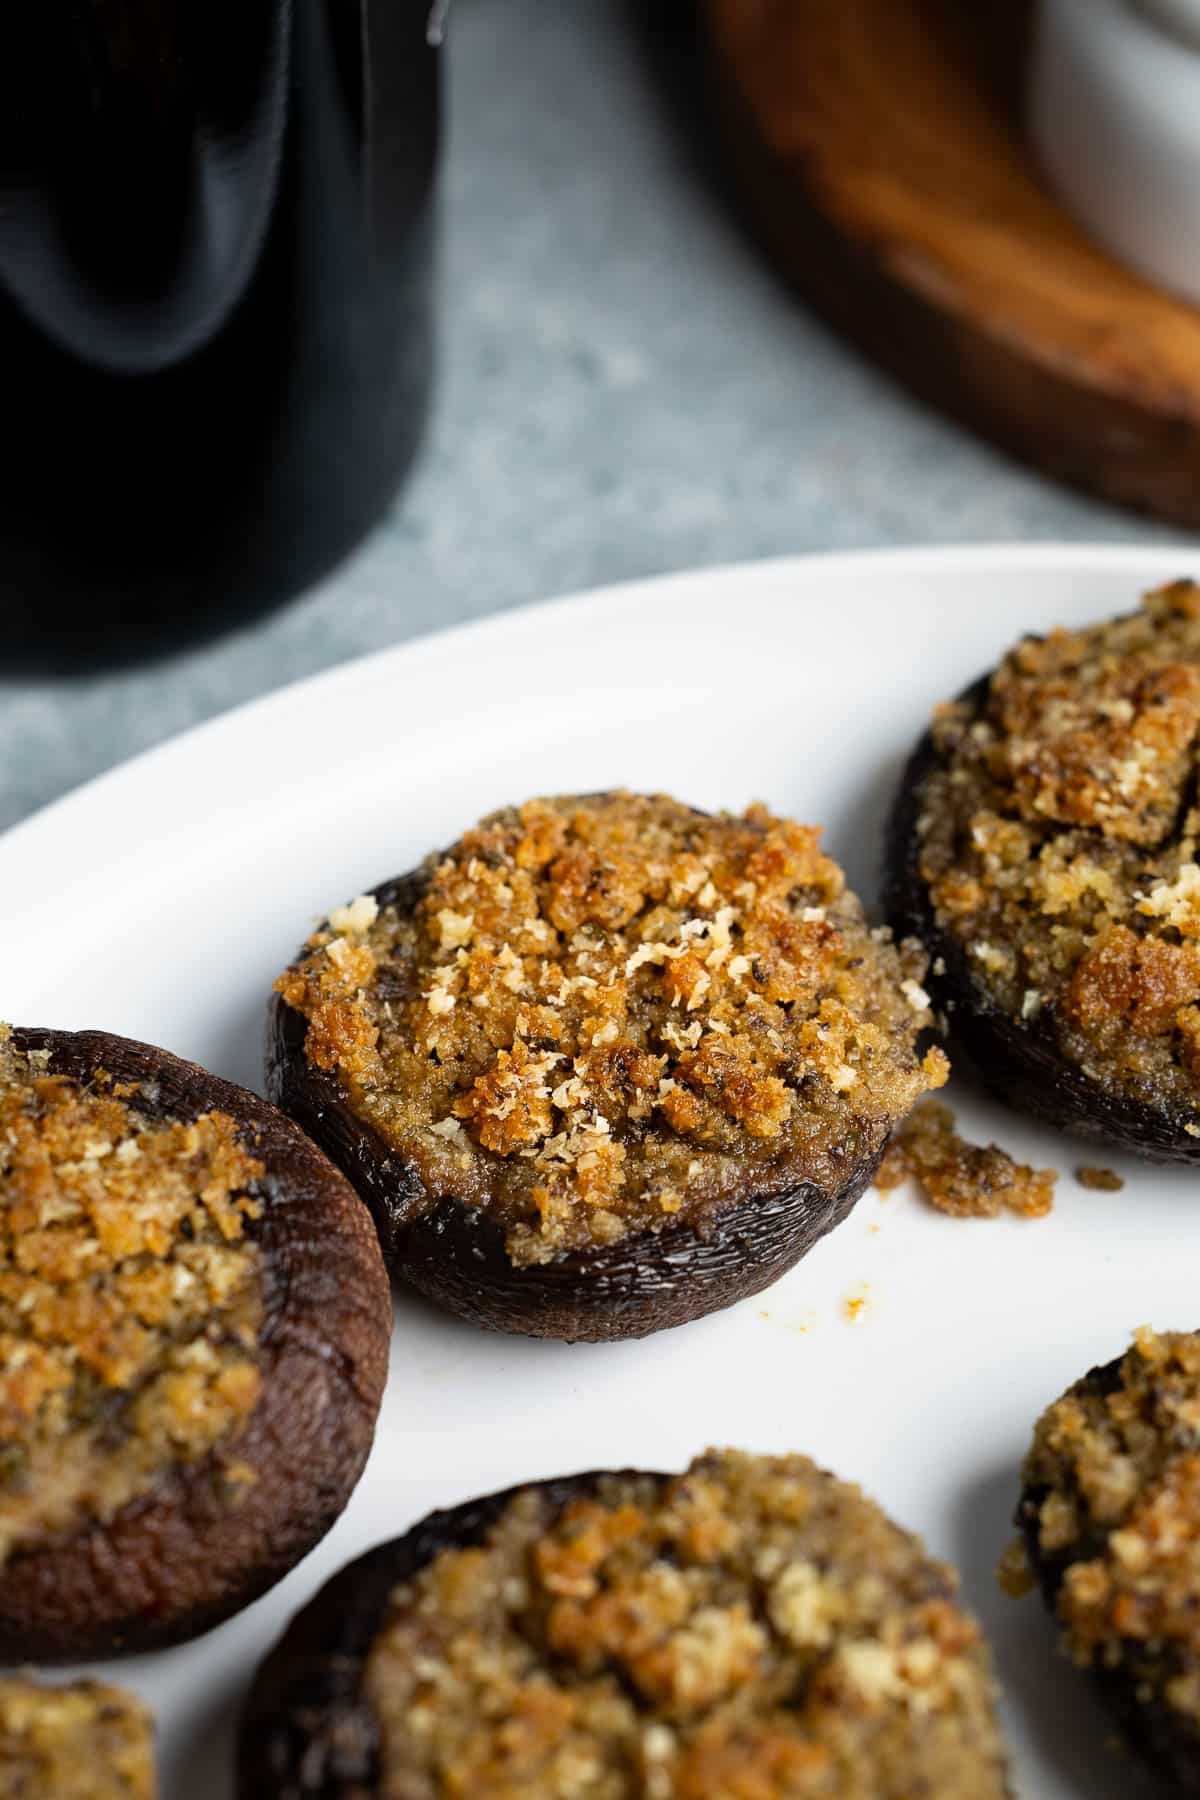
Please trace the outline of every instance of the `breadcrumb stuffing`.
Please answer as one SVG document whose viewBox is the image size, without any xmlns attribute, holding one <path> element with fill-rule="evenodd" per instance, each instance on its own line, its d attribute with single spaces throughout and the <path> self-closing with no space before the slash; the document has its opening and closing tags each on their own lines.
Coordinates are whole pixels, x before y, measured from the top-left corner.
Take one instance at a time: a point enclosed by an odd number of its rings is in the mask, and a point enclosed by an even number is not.
<svg viewBox="0 0 1200 1800">
<path fill-rule="evenodd" d="M 26 1679 L 0 1679 L 0 1800 L 156 1800 L 158 1789 L 154 1766 L 152 1717 L 139 1700 L 123 1689 L 91 1681 L 52 1687 Z"/>
<path fill-rule="evenodd" d="M 1014 1538 L 1006 1548 L 997 1565 L 996 1577 L 999 1588 L 1011 1598 L 1021 1599 L 1036 1588 L 1036 1579 L 1030 1564 L 1027 1549 L 1022 1538 Z"/>
<path fill-rule="evenodd" d="M 1108 1167 L 1083 1165 L 1075 1169 L 1075 1178 L 1079 1185 L 1087 1189 L 1095 1191 L 1114 1192 L 1121 1191 L 1125 1185 L 1124 1180 L 1116 1171 Z"/>
<path fill-rule="evenodd" d="M 955 1577 L 856 1489 L 838 1482 L 803 1458 L 709 1452 L 680 1477 L 603 1476 L 594 1495 L 556 1505 L 535 1488 L 515 1497 L 478 1546 L 445 1550 L 395 1593 L 366 1663 L 365 1690 L 381 1729 L 382 1800 L 507 1800 L 536 1795 L 539 1800 L 782 1800 L 786 1796 L 856 1800 L 908 1800 L 921 1793 L 947 1800 L 1003 1800 L 1007 1790 L 987 1653 L 977 1625 L 957 1602 Z"/>
<path fill-rule="evenodd" d="M 995 1143 L 984 1147 L 971 1144 L 956 1131 L 953 1111 L 944 1103 L 926 1100 L 902 1123 L 889 1146 L 876 1177 L 876 1186 L 885 1193 L 914 1178 L 931 1205 L 954 1217 L 998 1217 L 1005 1209 L 1024 1217 L 1044 1217 L 1052 1208 L 1057 1172 L 1021 1164 Z"/>
<path fill-rule="evenodd" d="M 308 1020 L 305 1055 L 316 1068 L 335 1073 L 356 1112 L 417 1166 L 427 1192 L 486 1208 L 502 1226 L 511 1260 L 528 1264 L 683 1218 L 703 1229 L 714 1208 L 747 1191 L 753 1170 L 775 1190 L 806 1181 L 837 1192 L 854 1160 L 877 1152 L 894 1122 L 920 1093 L 945 1079 L 941 1051 L 917 1059 L 916 1038 L 931 1022 L 921 948 L 872 935 L 836 864 L 819 849 L 819 832 L 753 807 L 742 817 L 703 815 L 668 798 L 618 794 L 533 801 L 487 819 L 420 871 L 419 898 L 407 911 L 385 904 L 368 920 L 356 901 L 316 934 L 276 990 Z"/>
<path fill-rule="evenodd" d="M 191 1121 L 153 1119 L 137 1106 L 138 1096 L 98 1076 L 88 1088 L 47 1071 L 45 1053 L 20 1054 L 0 1029 L 0 1563 L 15 1546 L 79 1524 L 85 1518 L 104 1520 L 145 1491 L 169 1468 L 205 1457 L 245 1421 L 259 1397 L 258 1334 L 263 1308 L 260 1251 L 246 1230 L 261 1209 L 254 1190 L 263 1168 L 241 1143 L 233 1119 L 214 1111 Z"/>
<path fill-rule="evenodd" d="M 378 904 L 372 895 L 361 895 L 347 905 L 335 909 L 330 915 L 329 923 L 334 931 L 345 933 L 363 932 L 373 924 L 378 916 Z"/>
<path fill-rule="evenodd" d="M 1200 1115 L 1200 810 L 1195 797 L 1197 735 L 1200 731 L 1200 586 L 1179 581 L 1146 596 L 1139 612 L 1082 629 L 1022 640 L 1000 663 L 981 702 L 945 703 L 935 715 L 931 733 L 940 759 L 923 783 L 918 831 L 920 868 L 941 930 L 956 939 L 991 1002 L 1053 1041 L 1061 1054 L 1104 1086 Z"/>
<path fill-rule="evenodd" d="M 1066 1647 L 1077 1664 L 1124 1672 L 1140 1704 L 1163 1709 L 1193 1733 L 1200 1724 L 1200 1364 L 1200 1333 L 1158 1333 L 1143 1327 L 1115 1369 L 1096 1370 L 1072 1386 L 1039 1420 L 1022 1478 L 1021 1520 L 1034 1560 L 1057 1573 L 1056 1609 Z"/>
</svg>

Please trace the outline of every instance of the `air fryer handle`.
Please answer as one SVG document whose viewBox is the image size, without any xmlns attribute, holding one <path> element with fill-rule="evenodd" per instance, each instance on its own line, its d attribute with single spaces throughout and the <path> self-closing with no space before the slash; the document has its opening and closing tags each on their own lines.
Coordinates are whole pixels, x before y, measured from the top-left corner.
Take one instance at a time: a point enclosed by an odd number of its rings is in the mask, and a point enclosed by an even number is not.
<svg viewBox="0 0 1200 1800">
<path fill-rule="evenodd" d="M 150 373 L 183 361 L 219 331 L 253 280 L 273 216 L 288 118 L 292 0 L 37 0 L 37 5 L 11 9 L 0 66 L 0 286 L 44 335 L 89 363 L 127 373 Z"/>
</svg>

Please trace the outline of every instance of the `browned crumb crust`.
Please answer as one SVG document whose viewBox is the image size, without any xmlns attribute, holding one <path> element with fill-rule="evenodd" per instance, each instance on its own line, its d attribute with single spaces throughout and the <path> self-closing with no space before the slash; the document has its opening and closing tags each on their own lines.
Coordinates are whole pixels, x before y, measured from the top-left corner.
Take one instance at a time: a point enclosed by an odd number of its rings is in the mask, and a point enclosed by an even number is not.
<svg viewBox="0 0 1200 1800">
<path fill-rule="evenodd" d="M 314 1706 L 307 1719 L 324 1730 L 315 1752 L 293 1717 L 291 1738 L 263 1709 L 321 1689 L 317 1665 L 303 1660 L 304 1624 L 299 1622 L 260 1676 L 243 1737 L 243 1797 L 269 1754 L 311 1759 L 313 1796 L 378 1795 L 383 1800 L 518 1800 L 656 1800 L 787 1800 L 899 1800 L 924 1792 L 944 1800 L 999 1800 L 1007 1791 L 987 1653 L 978 1628 L 957 1602 L 954 1576 L 860 1493 L 798 1457 L 762 1458 L 729 1452 L 703 1456 L 682 1476 L 606 1475 L 518 1490 L 463 1527 L 454 1514 L 435 1516 L 434 1549 L 392 1583 L 378 1551 L 331 1584 L 343 1606 L 356 1583 L 382 1584 L 361 1649 L 345 1737 L 362 1744 L 369 1717 L 373 1746 L 352 1787 L 333 1777 L 331 1718 Z M 404 1563 L 404 1540 L 389 1549 Z"/>
<path fill-rule="evenodd" d="M 355 1113 L 416 1172 L 422 1192 L 483 1210 L 502 1228 L 508 1259 L 520 1268 L 713 1215 L 756 1180 L 774 1191 L 806 1182 L 832 1194 L 844 1183 L 847 1158 L 874 1154 L 919 1092 L 945 1077 L 939 1052 L 922 1066 L 914 1042 L 928 1018 L 920 953 L 873 937 L 837 866 L 819 851 L 817 832 L 752 808 L 743 818 L 702 815 L 672 800 L 623 794 L 535 801 L 494 815 L 424 866 L 396 904 L 366 896 L 335 913 L 276 987 L 307 1022 L 304 1053 L 311 1068 L 334 1077 Z"/>
<path fill-rule="evenodd" d="M 987 681 L 937 711 L 928 739 L 914 759 L 892 834 L 893 917 L 920 932 L 949 967 L 947 979 L 930 982 L 939 1000 L 959 1008 L 960 1040 L 987 1074 L 1032 1108 L 1155 1154 L 1194 1156 L 1200 1139 L 1200 811 L 1196 801 L 1196 742 L 1200 719 L 1200 586 L 1181 581 L 1147 596 L 1139 612 L 1087 628 L 1021 640 Z"/>
<path fill-rule="evenodd" d="M 154 1725 L 148 1710 L 128 1691 L 95 1682 L 81 1682 L 70 1686 L 48 1687 L 27 1679 L 0 1679 L 0 1800 L 156 1800 L 158 1790 L 154 1764 Z"/>
<path fill-rule="evenodd" d="M 995 1573 L 997 1584 L 1003 1592 L 1013 1599 L 1019 1599 L 1033 1591 L 1037 1584 L 1036 1578 L 1030 1565 L 1026 1543 L 1022 1537 L 1016 1537 L 1007 1545 L 996 1566 Z"/>
<path fill-rule="evenodd" d="M 1133 1745 L 1159 1773 L 1195 1792 L 1200 1788 L 1200 1333 L 1156 1333 L 1143 1328 L 1124 1357 L 1076 1382 L 1039 1420 L 1022 1475 L 1022 1498 L 1018 1514 L 1029 1557 L 1062 1629 L 1064 1646 L 1076 1663 L 1092 1672 Z"/>
<path fill-rule="evenodd" d="M 204 1458 L 245 1423 L 260 1397 L 258 1338 L 263 1312 L 260 1251 L 245 1229 L 261 1212 L 262 1164 L 247 1152 L 229 1115 L 210 1111 L 190 1121 L 147 1118 L 133 1093 L 101 1071 L 86 1085 L 47 1072 L 48 1051 L 22 1055 L 0 1027 L 0 1525 L 0 1565 L 15 1546 L 113 1513 L 152 1487 L 167 1469 Z"/>
<path fill-rule="evenodd" d="M 956 1217 L 996 1217 L 1006 1210 L 1025 1217 L 1043 1217 L 1052 1209 L 1056 1172 L 1017 1163 L 1009 1153 L 993 1143 L 984 1147 L 969 1143 L 956 1131 L 953 1111 L 943 1103 L 926 1100 L 898 1128 L 874 1180 L 877 1187 L 886 1193 L 912 1177 L 935 1208 Z"/>
<path fill-rule="evenodd" d="M 387 1285 L 369 1220 L 349 1185 L 288 1120 L 258 1099 L 163 1051 L 104 1034 L 15 1030 L 0 1049 L 0 1250 L 0 1416 L 4 1417 L 0 1509 L 0 1661 L 72 1659 L 177 1640 L 225 1617 L 276 1581 L 329 1527 L 350 1493 L 368 1449 L 385 1372 L 390 1323 Z"/>
<path fill-rule="evenodd" d="M 1106 1166 L 1081 1165 L 1075 1169 L 1075 1178 L 1079 1185 L 1091 1191 L 1112 1192 L 1122 1191 L 1125 1180 L 1114 1170 Z"/>
</svg>

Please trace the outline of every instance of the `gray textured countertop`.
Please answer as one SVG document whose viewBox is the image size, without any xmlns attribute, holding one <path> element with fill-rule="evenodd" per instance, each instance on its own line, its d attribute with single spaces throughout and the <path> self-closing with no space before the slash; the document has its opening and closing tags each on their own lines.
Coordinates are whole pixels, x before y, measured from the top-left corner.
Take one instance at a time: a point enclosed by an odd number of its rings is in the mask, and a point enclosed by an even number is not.
<svg viewBox="0 0 1200 1800">
<path fill-rule="evenodd" d="M 662 89 L 662 70 L 635 21 L 656 8 L 613 0 L 456 0 L 449 48 L 450 118 L 444 176 L 441 376 L 429 438 L 412 479 L 383 526 L 335 579 L 246 630 L 143 668 L 53 680 L 0 673 L 0 828 L 99 771 L 201 719 L 303 674 L 379 646 L 554 593 L 684 566 L 805 550 L 919 541 L 1078 538 L 1155 541 L 1169 534 L 1041 481 L 915 405 L 807 316 L 746 243 Z"/>
</svg>

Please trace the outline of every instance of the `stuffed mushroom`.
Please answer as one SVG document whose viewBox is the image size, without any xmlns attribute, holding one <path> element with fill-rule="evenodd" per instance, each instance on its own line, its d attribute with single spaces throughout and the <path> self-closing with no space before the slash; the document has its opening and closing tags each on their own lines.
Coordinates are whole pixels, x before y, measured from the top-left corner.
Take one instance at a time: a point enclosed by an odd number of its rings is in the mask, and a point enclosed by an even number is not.
<svg viewBox="0 0 1200 1800">
<path fill-rule="evenodd" d="M 1156 1333 L 1143 1329 L 1125 1355 L 1090 1371 L 1049 1407 L 1038 1423 L 1024 1468 L 1018 1518 L 1027 1556 L 1061 1632 L 1064 1649 L 1093 1682 L 1128 1745 L 1157 1776 L 1187 1793 L 1200 1793 L 1200 1456 L 1196 1438 L 1200 1413 L 1200 1333 Z"/>
<path fill-rule="evenodd" d="M 173 1642 L 226 1618 L 287 1572 L 330 1526 L 352 1491 L 372 1441 L 390 1340 L 390 1294 L 370 1220 L 347 1181 L 292 1123 L 262 1100 L 160 1050 L 106 1034 L 4 1029 L 0 1044 L 0 1661 L 73 1660 Z"/>
<path fill-rule="evenodd" d="M 938 711 L 908 767 L 889 833 L 889 912 L 897 931 L 919 935 L 933 958 L 928 987 L 946 1017 L 953 1045 L 999 1095 L 1024 1110 L 1103 1141 L 1162 1160 L 1200 1159 L 1200 805 L 1196 785 L 1200 703 L 1200 586 L 1181 581 L 1147 596 L 1140 611 L 1098 625 L 1021 640 L 994 672 Z"/>
<path fill-rule="evenodd" d="M 1003 1800 L 1008 1791 L 987 1653 L 977 1626 L 957 1601 L 955 1577 L 860 1493 L 797 1456 L 771 1458 L 728 1452 L 702 1456 L 681 1477 L 620 1472 L 539 1483 L 440 1513 L 349 1566 L 298 1617 L 259 1673 L 241 1725 L 239 1769 L 241 1800 L 304 1795 L 312 1800 L 441 1800 L 451 1795 L 537 1795 L 543 1800 L 773 1795 L 851 1800 Z"/>
<path fill-rule="evenodd" d="M 770 1283 L 847 1213 L 875 1170 L 893 1125 L 946 1070 L 940 1051 L 919 1055 L 917 1037 L 929 1022 L 920 949 L 869 929 L 836 864 L 819 849 L 817 831 L 752 808 L 743 816 L 708 816 L 671 799 L 620 793 L 535 801 L 495 814 L 415 870 L 334 911 L 277 983 L 269 1032 L 268 1091 L 345 1169 L 373 1210 L 389 1266 L 439 1302 L 483 1325 L 570 1340 L 637 1336 L 711 1312 Z"/>
</svg>

